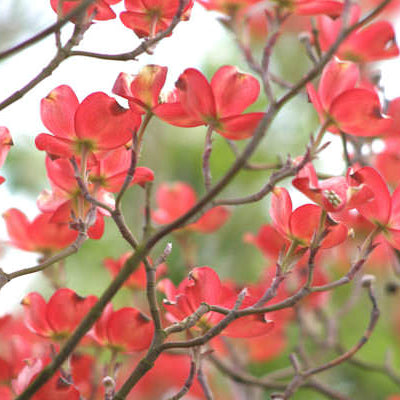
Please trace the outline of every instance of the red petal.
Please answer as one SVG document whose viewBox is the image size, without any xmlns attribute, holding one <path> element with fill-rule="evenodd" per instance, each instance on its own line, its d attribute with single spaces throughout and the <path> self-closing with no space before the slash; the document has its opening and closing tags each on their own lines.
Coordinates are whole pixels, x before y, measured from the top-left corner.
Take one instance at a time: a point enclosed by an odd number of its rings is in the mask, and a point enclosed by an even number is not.
<svg viewBox="0 0 400 400">
<path fill-rule="evenodd" d="M 103 215 L 98 212 L 97 211 L 97 216 L 94 225 L 90 226 L 88 230 L 88 236 L 92 239 L 96 240 L 100 239 L 103 235 L 105 226 L 104 222 L 104 218 Z"/>
<path fill-rule="evenodd" d="M 75 292 L 67 288 L 63 288 L 57 290 L 49 300 L 47 307 L 46 314 L 47 320 L 55 333 L 64 335 L 65 334 L 71 334 L 80 322 L 82 318 L 86 315 L 96 302 L 97 298 L 95 296 L 83 297 L 78 296 Z"/>
<path fill-rule="evenodd" d="M 260 314 L 258 315 L 247 316 L 233 322 L 222 332 L 222 334 L 230 337 L 239 338 L 248 338 L 262 336 L 267 334 L 271 331 L 274 326 L 274 322 L 266 320 L 264 315 Z"/>
<path fill-rule="evenodd" d="M 321 207 L 311 204 L 307 204 L 297 208 L 292 214 L 289 221 L 290 231 L 292 236 L 300 240 L 303 244 L 307 246 L 309 245 L 314 234 L 318 228 L 322 212 Z"/>
<path fill-rule="evenodd" d="M 211 305 L 218 305 L 221 295 L 221 283 L 217 273 L 209 267 L 199 267 L 192 270 L 189 275 L 189 284 L 186 288 L 185 293 L 190 304 L 194 307 L 194 311 L 203 301 Z"/>
<path fill-rule="evenodd" d="M 292 213 L 292 204 L 290 196 L 287 190 L 283 188 L 276 187 L 273 191 L 271 199 L 270 215 L 273 223 L 278 231 L 286 238 L 289 234 L 289 220 Z"/>
<path fill-rule="evenodd" d="M 74 154 L 72 147 L 72 142 L 67 139 L 60 138 L 46 134 L 39 134 L 35 140 L 35 144 L 38 150 L 45 151 L 48 153 L 51 158 L 55 158 L 59 157 L 64 158 L 71 158 Z"/>
<path fill-rule="evenodd" d="M 8 210 L 3 214 L 3 218 L 5 219 L 7 231 L 11 241 L 12 245 L 13 245 L 23 250 L 32 251 L 34 247 L 32 241 L 31 237 L 29 236 L 28 229 L 30 223 L 24 213 L 17 209 L 13 208 Z"/>
<path fill-rule="evenodd" d="M 295 14 L 305 16 L 312 16 L 322 14 L 329 15 L 332 19 L 340 16 L 343 10 L 343 3 L 338 1 L 328 0 L 297 0 L 295 3 Z"/>
<path fill-rule="evenodd" d="M 351 36 L 349 40 L 344 43 L 340 49 L 340 55 L 349 59 L 354 59 L 360 62 L 373 62 L 399 56 L 399 51 L 395 39 L 395 33 L 392 24 L 386 21 L 377 21 L 362 29 L 357 31 Z"/>
<path fill-rule="evenodd" d="M 0 167 L 4 165 L 5 160 L 10 149 L 13 144 L 13 142 L 9 131 L 8 128 L 0 126 Z"/>
<path fill-rule="evenodd" d="M 388 222 L 391 214 L 391 197 L 389 191 L 385 182 L 379 173 L 371 167 L 362 167 L 349 177 L 355 181 L 356 185 L 365 184 L 371 191 L 374 195 L 374 198 L 363 204 L 357 206 L 357 210 L 367 219 L 372 222 L 386 226 Z"/>
<path fill-rule="evenodd" d="M 340 129 L 349 134 L 360 136 L 375 136 L 383 134 L 390 130 L 393 121 L 389 118 L 384 118 L 381 113 L 381 107 L 379 99 L 376 93 L 366 89 L 357 89 L 347 90 L 335 99 L 331 106 L 330 113 L 337 123 Z"/>
<path fill-rule="evenodd" d="M 130 87 L 131 91 L 133 97 L 138 99 L 150 110 L 157 106 L 159 101 L 159 96 L 162 88 L 165 82 L 167 73 L 167 67 L 163 67 L 156 65 L 148 65 L 143 67 L 138 74 L 132 82 Z"/>
<path fill-rule="evenodd" d="M 211 233 L 217 230 L 223 226 L 227 221 L 230 215 L 230 211 L 226 207 L 220 206 L 219 207 L 215 207 L 208 211 L 194 224 L 190 225 L 191 229 L 193 229 L 202 233 Z"/>
<path fill-rule="evenodd" d="M 134 308 L 125 307 L 113 313 L 110 317 L 108 321 L 107 331 L 110 343 L 115 346 L 119 346 L 128 352 L 145 350 L 150 346 L 153 336 L 153 325 L 150 319 Z"/>
<path fill-rule="evenodd" d="M 159 208 L 153 215 L 153 219 L 158 223 L 162 224 L 169 223 L 181 216 L 195 204 L 196 200 L 196 195 L 193 189 L 185 183 L 181 182 L 176 182 L 172 184 L 162 183 L 158 189 L 156 195 L 156 201 Z"/>
<path fill-rule="evenodd" d="M 216 104 L 217 114 L 219 118 L 223 118 L 240 114 L 249 106 L 255 102 L 259 94 L 260 89 L 260 85 L 257 79 L 250 75 L 238 72 L 237 68 L 233 66 L 223 66 L 215 73 L 211 81 L 211 86 L 214 96 Z"/>
<path fill-rule="evenodd" d="M 74 120 L 75 113 L 79 105 L 79 102 L 73 90 L 68 85 L 61 85 L 50 92 L 48 96 L 41 100 L 41 118 L 44 125 L 55 135 L 59 137 L 72 139 L 75 135 Z"/>
<path fill-rule="evenodd" d="M 87 96 L 78 108 L 75 117 L 75 123 L 77 136 L 82 140 L 91 142 L 95 150 L 108 150 L 116 148 L 125 144 L 132 139 L 132 135 L 138 128 L 140 124 L 140 116 L 130 110 L 126 110 L 115 101 L 116 100 L 101 92 L 97 92 Z"/>
<path fill-rule="evenodd" d="M 164 103 L 157 106 L 153 111 L 155 115 L 164 121 L 172 125 L 182 127 L 194 127 L 204 125 L 204 123 L 201 119 L 195 118 L 187 113 L 183 107 L 181 103 L 176 102 L 174 103 Z"/>
<path fill-rule="evenodd" d="M 123 24 L 127 27 L 133 30 L 139 38 L 146 37 L 150 36 L 151 27 L 152 23 L 147 16 L 147 10 L 143 9 L 138 12 L 125 11 L 120 14 L 120 18 Z M 154 31 L 155 34 L 165 29 L 170 25 L 161 19 L 157 19 L 156 25 Z"/>
<path fill-rule="evenodd" d="M 48 323 L 46 316 L 46 303 L 42 296 L 38 293 L 32 292 L 23 299 L 21 303 L 24 307 L 25 314 L 24 317 L 26 326 L 32 331 L 37 334 L 41 336 L 48 337 L 52 334 L 52 329 Z"/>
<path fill-rule="evenodd" d="M 278 258 L 279 254 L 283 247 L 287 243 L 282 236 L 272 226 L 268 225 L 263 225 L 259 230 L 256 236 L 252 234 L 248 233 L 244 235 L 244 241 L 248 243 L 252 243 L 260 249 L 264 255 L 266 257 L 274 261 Z"/>
<path fill-rule="evenodd" d="M 219 121 L 222 126 L 220 129 L 218 125 L 216 127 L 216 131 L 223 136 L 229 139 L 234 140 L 240 140 L 248 138 L 252 136 L 255 132 L 260 122 L 265 115 L 264 113 L 249 113 L 231 117 L 224 118 Z"/>
<path fill-rule="evenodd" d="M 332 110 L 331 108 L 332 104 L 339 95 L 349 90 L 354 88 L 359 78 L 359 70 L 356 64 L 349 62 L 342 62 L 335 58 L 329 62 L 323 71 L 320 82 L 318 92 L 324 110 L 332 114 Z M 355 110 L 351 109 L 352 113 Z"/>
<path fill-rule="evenodd" d="M 190 68 L 184 71 L 180 76 L 175 85 L 178 90 L 180 102 L 187 113 L 191 116 L 202 121 L 206 124 L 216 121 L 216 105 L 211 87 L 204 75 L 200 71 Z"/>
</svg>

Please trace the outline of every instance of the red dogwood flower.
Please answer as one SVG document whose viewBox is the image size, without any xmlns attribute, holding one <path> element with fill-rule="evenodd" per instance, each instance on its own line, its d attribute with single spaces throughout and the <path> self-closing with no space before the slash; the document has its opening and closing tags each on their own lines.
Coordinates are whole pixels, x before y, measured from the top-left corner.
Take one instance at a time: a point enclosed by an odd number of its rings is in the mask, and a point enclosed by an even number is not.
<svg viewBox="0 0 400 400">
<path fill-rule="evenodd" d="M 143 261 L 130 276 L 123 285 L 133 290 L 138 289 L 145 289 L 147 281 L 146 280 L 146 275 L 145 266 Z M 109 271 L 114 279 L 132 255 L 132 252 L 127 252 L 117 259 L 109 257 L 104 259 L 103 262 L 105 266 Z M 156 273 L 157 279 L 166 274 L 167 272 L 167 265 L 163 263 L 159 265 L 158 264 Z"/>
<path fill-rule="evenodd" d="M 133 30 L 138 37 L 152 37 L 159 32 L 168 28 L 177 12 L 180 4 L 178 0 L 125 0 L 125 6 L 127 11 L 122 12 L 120 15 L 121 20 L 125 26 Z M 181 20 L 188 20 L 194 3 L 193 0 L 186 0 L 182 11 Z"/>
<path fill-rule="evenodd" d="M 141 114 L 152 111 L 159 103 L 160 93 L 163 86 L 164 86 L 167 74 L 167 67 L 164 67 L 156 65 L 146 65 L 135 75 L 124 73 L 119 74 L 113 86 L 113 93 L 125 98 L 128 99 L 130 108 Z"/>
<path fill-rule="evenodd" d="M 351 174 L 351 178 L 356 185 L 362 183 L 368 186 L 374 194 L 374 198 L 358 206 L 357 209 L 362 216 L 377 226 L 381 228 L 382 233 L 387 241 L 394 247 L 400 250 L 400 184 L 395 190 L 391 196 L 385 181 L 377 171 L 371 167 L 363 167 Z"/>
<path fill-rule="evenodd" d="M 356 87 L 359 77 L 359 71 L 357 65 L 350 62 L 341 62 L 337 59 L 333 59 L 326 66 L 323 71 L 317 92 L 311 82 L 307 86 L 307 91 L 310 99 L 319 115 L 321 122 L 328 124 L 327 130 L 336 134 L 339 130 L 352 135 L 359 136 L 375 136 L 385 134 L 390 128 L 392 124 L 392 119 L 384 117 L 381 112 L 381 104 L 378 96 L 374 91 L 364 88 Z"/>
<path fill-rule="evenodd" d="M 185 127 L 207 125 L 226 138 L 234 140 L 241 140 L 252 136 L 264 114 L 259 112 L 242 114 L 245 109 L 257 100 L 260 89 L 259 81 L 251 75 L 239 72 L 235 66 L 222 66 L 214 75 L 209 83 L 204 75 L 196 69 L 190 68 L 182 73 L 176 83 L 176 93 L 171 96 L 168 102 L 161 104 L 154 109 L 154 113 L 160 118 L 173 125 Z"/>
<path fill-rule="evenodd" d="M 132 139 L 132 134 L 139 128 L 141 120 L 139 115 L 120 106 L 116 100 L 101 92 L 92 93 L 80 103 L 72 89 L 65 84 L 56 88 L 45 98 L 41 102 L 41 117 L 44 124 L 54 135 L 42 133 L 37 136 L 35 142 L 38 149 L 46 151 L 52 158 L 70 158 L 74 156 L 81 156 L 83 150 L 97 155 L 122 146 Z"/>
<path fill-rule="evenodd" d="M 112 303 L 109 303 L 96 323 L 88 335 L 102 346 L 107 346 L 117 351 L 125 352 L 129 352 L 145 350 L 149 347 L 153 337 L 153 332 L 154 328 L 151 319 L 146 316 L 137 309 L 130 307 L 125 307 L 113 312 Z"/>
<path fill-rule="evenodd" d="M 118 4 L 121 0 L 96 0 L 93 4 L 88 7 L 87 12 L 87 16 L 94 20 L 107 20 L 114 19 L 116 16 L 115 12 L 111 9 L 110 5 Z M 82 0 L 50 0 L 51 5 L 52 9 L 62 17 L 69 13 L 78 6 L 79 6 Z"/>
<path fill-rule="evenodd" d="M 284 188 L 276 187 L 273 192 L 271 199 L 270 215 L 275 228 L 283 237 L 296 242 L 301 246 L 308 247 L 314 235 L 317 231 L 321 220 L 322 208 L 313 204 L 307 204 L 299 207 L 293 211 L 292 208 L 292 202 L 288 191 Z M 321 243 L 321 248 L 325 249 L 333 247 L 343 242 L 347 237 L 347 228 L 344 224 L 336 223 L 328 217 L 325 223 L 325 227 L 329 231 Z"/>
<path fill-rule="evenodd" d="M 383 60 L 399 56 L 399 49 L 395 40 L 395 32 L 391 23 L 387 21 L 376 21 L 362 28 L 355 30 L 341 45 L 335 54 L 342 60 L 347 60 L 357 62 L 371 62 Z M 334 20 L 325 16 L 320 16 L 317 18 L 318 36 L 319 42 L 322 50 L 327 51 L 333 44 L 336 40 L 342 28 L 342 18 Z M 357 23 L 361 16 L 361 7 L 357 4 L 353 4 L 351 8 L 348 23 L 351 25 Z"/>
<path fill-rule="evenodd" d="M 52 214 L 46 213 L 39 214 L 31 223 L 24 213 L 17 209 L 13 208 L 8 210 L 3 214 L 6 224 L 8 234 L 12 245 L 26 251 L 32 251 L 47 254 L 58 251 L 66 247 L 76 239 L 78 232 L 70 229 L 67 223 L 51 223 Z"/>
<path fill-rule="evenodd" d="M 339 176 L 319 181 L 316 172 L 312 163 L 307 163 L 296 176 L 291 183 L 299 190 L 312 200 L 318 204 L 328 212 L 337 212 L 343 210 L 345 207 L 349 209 L 355 208 L 357 205 L 367 201 L 374 196 L 367 186 L 362 184 L 358 187 L 349 184 L 349 177 Z M 348 170 L 350 174 L 351 169 Z"/>
<path fill-rule="evenodd" d="M 196 203 L 196 195 L 193 189 L 187 184 L 183 182 L 175 182 L 173 183 L 165 183 L 161 184 L 156 193 L 156 201 L 159 208 L 152 213 L 152 217 L 154 221 L 160 224 L 168 224 L 180 217 Z M 211 233 L 217 230 L 224 225 L 230 216 L 230 211 L 225 207 L 219 206 L 213 208 L 205 213 L 198 221 L 185 228 L 203 233 Z"/>
<path fill-rule="evenodd" d="M 96 296 L 81 297 L 69 288 L 60 288 L 51 297 L 47 303 L 39 293 L 33 292 L 27 295 L 21 302 L 25 310 L 25 323 L 30 330 L 40 336 L 50 338 L 54 340 L 59 340 L 63 339 L 71 334 L 83 318 L 89 311 L 97 301 Z"/>
<path fill-rule="evenodd" d="M 9 130 L 5 127 L 4 126 L 0 126 L 0 168 L 2 167 L 4 163 L 8 153 L 13 143 Z M 4 177 L 0 176 L 0 184 L 1 184 L 5 181 Z"/>
<path fill-rule="evenodd" d="M 238 293 L 229 286 L 222 284 L 216 272 L 209 267 L 199 267 L 193 269 L 190 273 L 188 278 L 184 279 L 177 289 L 170 280 L 166 279 L 162 281 L 158 284 L 158 288 L 166 295 L 164 306 L 168 312 L 169 319 L 173 321 L 180 321 L 192 314 L 199 308 L 202 302 L 212 305 L 218 305 L 228 308 L 232 308 L 237 300 Z M 222 332 L 223 335 L 234 337 L 253 337 L 267 334 L 274 326 L 273 322 L 266 319 L 264 315 L 250 315 L 232 323 Z M 202 329 L 208 329 L 220 321 L 223 317 L 220 313 L 210 312 L 204 315 L 197 324 Z M 255 303 L 257 299 L 246 297 L 241 307 L 249 306 Z"/>
</svg>

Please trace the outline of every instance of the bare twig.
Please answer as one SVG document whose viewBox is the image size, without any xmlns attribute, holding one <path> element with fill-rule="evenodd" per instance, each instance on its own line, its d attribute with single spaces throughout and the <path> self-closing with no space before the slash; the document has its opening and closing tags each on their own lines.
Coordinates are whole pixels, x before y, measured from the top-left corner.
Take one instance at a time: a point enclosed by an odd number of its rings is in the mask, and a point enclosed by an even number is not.
<svg viewBox="0 0 400 400">
<path fill-rule="evenodd" d="M 30 46 L 52 34 L 58 32 L 65 24 L 73 19 L 78 16 L 86 10 L 95 0 L 85 0 L 64 17 L 60 19 L 54 24 L 35 35 L 28 39 L 11 48 L 0 53 L 0 60 L 8 57 Z"/>
<path fill-rule="evenodd" d="M 68 247 L 57 254 L 49 258 L 45 261 L 35 266 L 28 268 L 23 269 L 10 273 L 6 273 L 0 268 L 0 288 L 13 279 L 22 276 L 42 271 L 52 265 L 64 259 L 77 252 L 85 241 L 87 240 L 87 236 L 86 232 L 79 232 L 79 233 L 75 241 Z"/>
<path fill-rule="evenodd" d="M 212 183 L 212 179 L 210 167 L 210 160 L 212 149 L 212 139 L 213 127 L 210 125 L 207 130 L 203 155 L 203 168 L 202 168 L 205 187 L 207 192 L 208 191 L 209 191 Z"/>
</svg>

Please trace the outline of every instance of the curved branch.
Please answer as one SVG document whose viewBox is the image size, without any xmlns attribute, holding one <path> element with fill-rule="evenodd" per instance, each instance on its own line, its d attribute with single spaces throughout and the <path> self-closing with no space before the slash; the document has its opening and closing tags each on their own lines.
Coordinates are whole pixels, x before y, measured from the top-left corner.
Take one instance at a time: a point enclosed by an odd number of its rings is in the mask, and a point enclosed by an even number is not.
<svg viewBox="0 0 400 400">
<path fill-rule="evenodd" d="M 87 9 L 95 0 L 85 0 L 83 2 L 64 17 L 52 25 L 37 34 L 13 47 L 0 53 L 0 60 L 8 57 L 19 51 L 24 49 L 30 46 L 52 34 L 56 32 L 61 28 L 68 22 L 79 15 Z"/>
</svg>

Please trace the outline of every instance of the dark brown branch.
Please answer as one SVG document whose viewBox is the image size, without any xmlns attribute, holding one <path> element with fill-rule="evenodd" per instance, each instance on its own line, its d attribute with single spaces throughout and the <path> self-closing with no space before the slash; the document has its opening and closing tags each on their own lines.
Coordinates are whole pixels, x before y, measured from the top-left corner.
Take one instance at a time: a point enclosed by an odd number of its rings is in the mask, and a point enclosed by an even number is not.
<svg viewBox="0 0 400 400">
<path fill-rule="evenodd" d="M 114 54 L 110 54 L 96 53 L 84 51 L 71 51 L 69 56 L 81 56 L 94 58 L 106 60 L 121 61 L 125 61 L 134 60 L 140 55 L 144 53 L 149 51 L 155 45 L 160 41 L 171 34 L 178 23 L 180 22 L 184 7 L 186 1 L 180 0 L 178 9 L 170 25 L 164 30 L 157 33 L 154 37 L 143 40 L 141 44 L 137 48 L 132 51 L 124 53 Z"/>
<path fill-rule="evenodd" d="M 197 366 L 196 362 L 192 358 L 190 368 L 189 375 L 184 385 L 178 393 L 168 399 L 169 400 L 178 400 L 188 393 L 193 383 L 197 370 Z"/>
<path fill-rule="evenodd" d="M 332 360 L 317 367 L 312 368 L 305 371 L 297 370 L 295 376 L 291 382 L 287 387 L 282 398 L 285 400 L 289 399 L 306 380 L 312 376 L 320 373 L 337 366 L 348 360 L 355 354 L 367 343 L 373 332 L 379 318 L 380 313 L 374 293 L 371 281 L 366 282 L 368 292 L 372 307 L 369 323 L 363 335 L 356 345 L 354 345 L 351 349 Z"/>
<path fill-rule="evenodd" d="M 80 40 L 82 39 L 82 35 L 89 25 L 83 25 L 79 23 L 76 23 L 74 31 L 71 37 L 68 41 L 65 46 L 58 50 L 55 56 L 45 68 L 34 78 L 23 87 L 4 100 L 0 104 L 0 110 L 4 109 L 15 102 L 21 98 L 32 89 L 45 79 L 50 76 L 53 72 L 65 59 L 69 57 L 69 54 L 72 48 L 79 44 Z"/>
<path fill-rule="evenodd" d="M 262 188 L 259 192 L 251 195 L 239 198 L 233 199 L 225 199 L 217 200 L 213 203 L 216 205 L 241 205 L 256 202 L 260 200 L 270 193 L 274 188 L 276 184 L 287 177 L 296 175 L 304 166 L 307 162 L 311 161 L 309 148 L 300 163 L 294 164 L 289 157 L 286 162 L 277 172 L 272 173 L 268 181 Z"/>
<path fill-rule="evenodd" d="M 22 276 L 42 271 L 52 265 L 64 259 L 77 252 L 85 241 L 87 240 L 87 236 L 86 232 L 79 232 L 78 236 L 74 242 L 69 246 L 65 249 L 60 252 L 49 258 L 45 261 L 33 267 L 23 269 L 10 273 L 6 273 L 0 268 L 0 288 L 13 279 Z"/>
<path fill-rule="evenodd" d="M 19 51 L 20 51 L 30 46 L 52 34 L 58 32 L 65 24 L 73 19 L 78 16 L 88 8 L 95 0 L 85 0 L 64 17 L 49 27 L 45 29 L 37 34 L 13 47 L 0 53 L 0 60 L 8 57 Z"/>
</svg>

